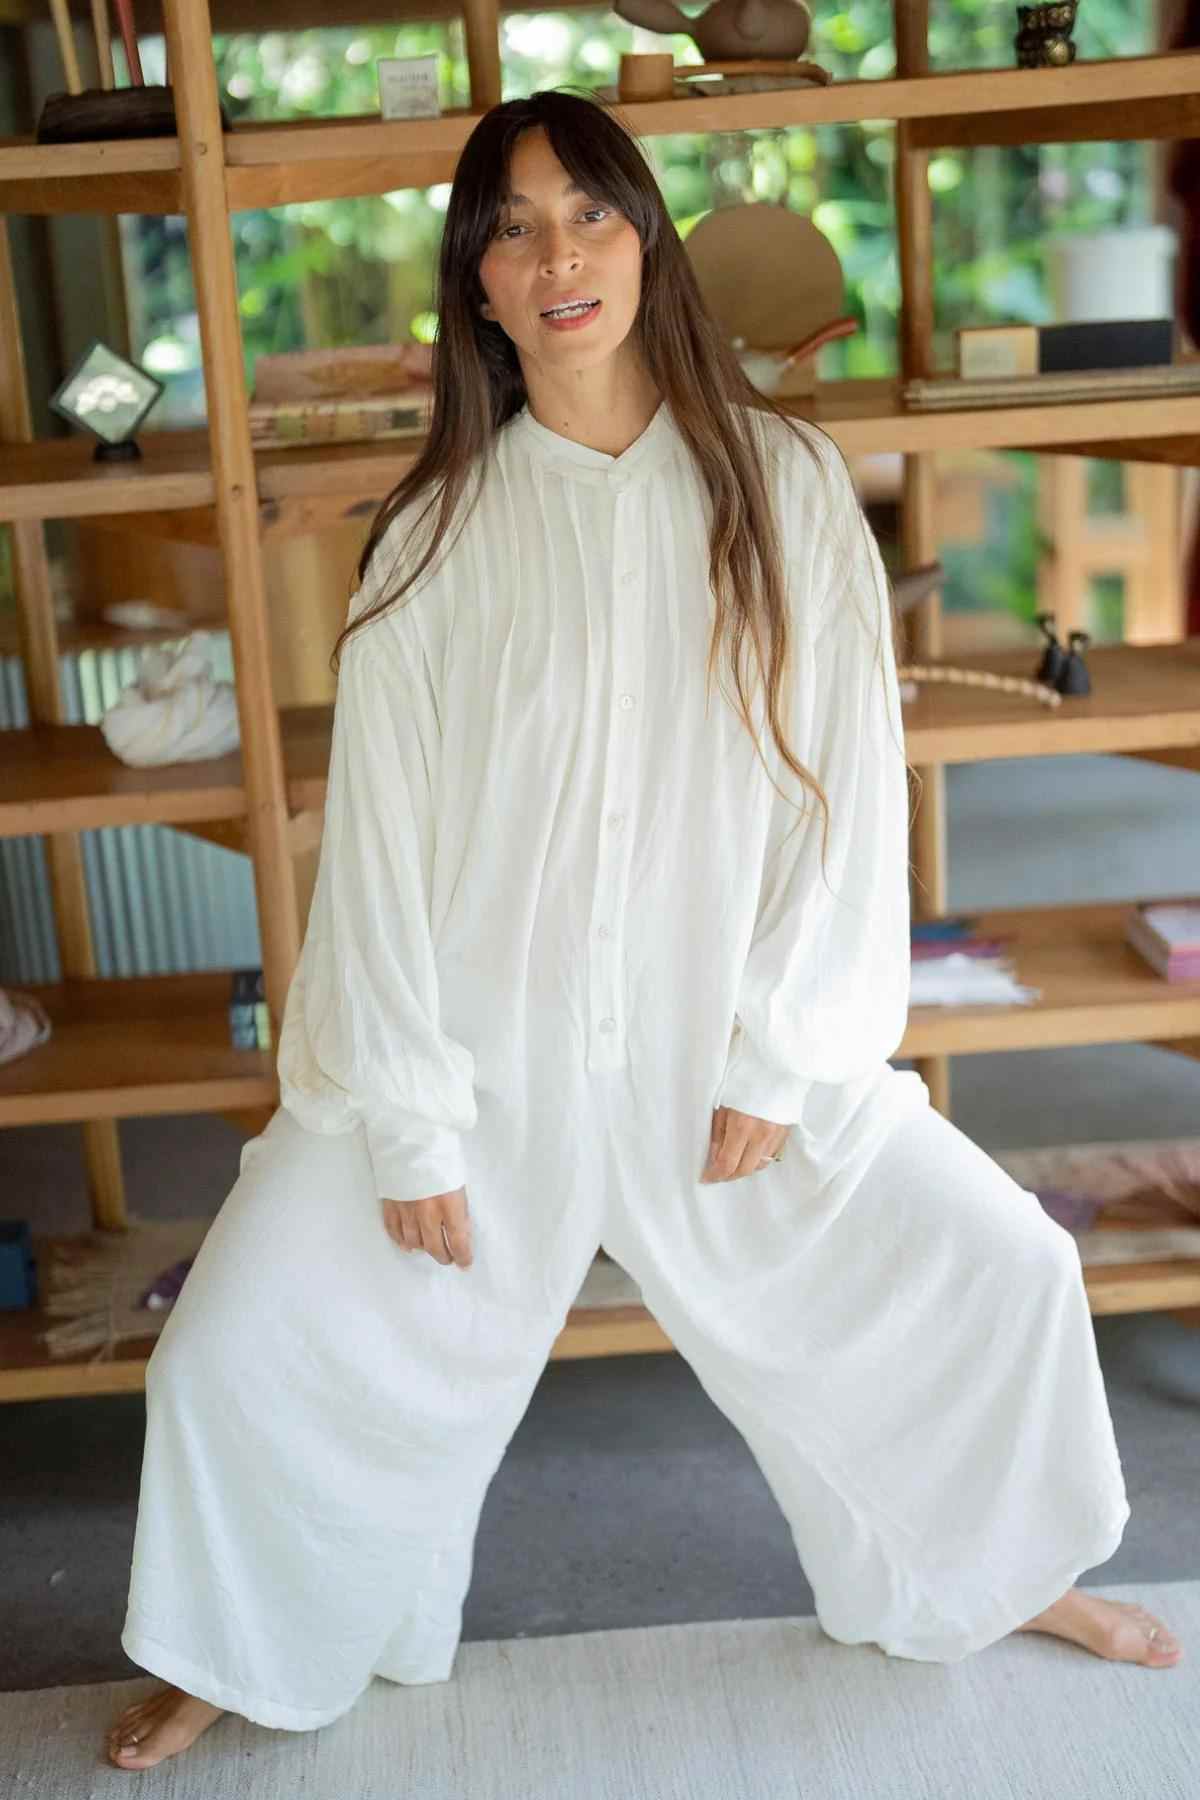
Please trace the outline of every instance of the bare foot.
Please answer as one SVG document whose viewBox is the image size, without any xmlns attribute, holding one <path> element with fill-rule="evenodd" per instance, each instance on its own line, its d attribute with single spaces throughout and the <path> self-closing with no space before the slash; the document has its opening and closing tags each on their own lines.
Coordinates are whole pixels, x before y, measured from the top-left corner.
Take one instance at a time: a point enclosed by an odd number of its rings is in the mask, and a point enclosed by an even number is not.
<svg viewBox="0 0 1200 1800">
<path fill-rule="evenodd" d="M 1182 1645 L 1161 1620 L 1136 1603 L 1110 1600 L 1074 1587 L 1048 1609 L 1015 1629 L 1019 1631 L 1041 1631 L 1073 1641 L 1105 1659 L 1136 1662 L 1155 1668 L 1173 1667 L 1183 1655 Z"/>
<path fill-rule="evenodd" d="M 108 1734 L 107 1744 L 108 1758 L 116 1767 L 143 1770 L 187 1749 L 205 1729 L 221 1716 L 223 1709 L 188 1694 L 177 1687 L 168 1685 L 147 1699 L 137 1702 L 121 1713 Z"/>
</svg>

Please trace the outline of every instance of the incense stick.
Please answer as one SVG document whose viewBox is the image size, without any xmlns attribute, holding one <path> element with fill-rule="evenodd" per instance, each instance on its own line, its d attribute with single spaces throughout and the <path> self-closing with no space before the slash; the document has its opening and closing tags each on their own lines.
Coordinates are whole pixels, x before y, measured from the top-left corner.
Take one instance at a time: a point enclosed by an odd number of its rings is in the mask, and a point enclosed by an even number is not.
<svg viewBox="0 0 1200 1800">
<path fill-rule="evenodd" d="M 119 28 L 132 85 L 145 86 L 138 48 L 132 9 L 132 0 L 114 0 Z"/>
<path fill-rule="evenodd" d="M 101 88 L 111 90 L 115 88 L 115 71 L 112 57 L 111 36 L 106 0 L 91 0 L 92 20 Z"/>
<path fill-rule="evenodd" d="M 67 0 L 50 0 L 53 21 L 68 90 L 72 94 L 79 94 L 83 90 L 72 27 L 67 8 Z"/>
</svg>

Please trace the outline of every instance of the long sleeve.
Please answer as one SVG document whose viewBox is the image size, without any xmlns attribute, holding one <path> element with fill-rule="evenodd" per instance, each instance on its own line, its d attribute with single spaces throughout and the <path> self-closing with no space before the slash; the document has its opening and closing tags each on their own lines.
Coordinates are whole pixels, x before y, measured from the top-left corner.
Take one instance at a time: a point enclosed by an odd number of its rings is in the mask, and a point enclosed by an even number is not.
<svg viewBox="0 0 1200 1800">
<path fill-rule="evenodd" d="M 797 826 L 797 807 L 776 796 L 754 932 L 741 979 L 734 1036 L 716 1103 L 783 1124 L 797 1124 L 811 1083 L 844 1083 L 866 1074 L 895 1053 L 906 1029 L 911 977 L 908 785 L 887 580 L 879 551 L 839 453 L 824 449 L 825 479 L 815 484 L 826 516 L 814 519 L 812 496 L 787 528 L 788 539 L 815 539 L 808 598 L 812 621 L 811 721 L 799 743 L 801 721 L 790 738 L 800 761 L 822 782 L 830 807 L 826 881 L 821 868 L 821 812 L 815 797 L 802 793 L 810 815 Z M 800 785 L 784 766 L 781 783 L 797 797 Z"/>
<path fill-rule="evenodd" d="M 304 946 L 287 1000 L 279 1054 L 281 1098 L 301 1122 L 323 1131 L 347 1130 L 362 1122 L 379 1197 L 408 1201 L 455 1189 L 466 1181 L 461 1134 L 473 1128 L 477 1117 L 472 1053 L 440 1028 L 438 978 L 429 922 L 441 743 L 436 702 L 417 632 L 402 607 L 361 628 L 343 645 L 335 707 L 323 836 Z M 361 609 L 361 588 L 349 616 Z"/>
</svg>

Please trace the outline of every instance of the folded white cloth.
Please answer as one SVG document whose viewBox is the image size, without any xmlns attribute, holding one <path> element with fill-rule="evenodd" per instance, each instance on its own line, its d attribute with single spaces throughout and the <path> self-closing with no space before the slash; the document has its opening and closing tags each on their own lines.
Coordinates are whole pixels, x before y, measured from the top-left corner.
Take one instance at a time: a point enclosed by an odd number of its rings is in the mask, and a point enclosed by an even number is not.
<svg viewBox="0 0 1200 1800">
<path fill-rule="evenodd" d="M 41 1003 L 34 996 L 15 992 L 10 993 L 0 987 L 0 1064 L 6 1063 L 31 1050 L 50 1036 L 52 1028 L 50 1019 Z"/>
<path fill-rule="evenodd" d="M 208 661 L 208 631 L 196 631 L 176 646 L 146 651 L 138 677 L 102 715 L 99 724 L 110 750 L 127 763 L 138 766 L 207 759 L 225 754 L 238 746 L 239 732 L 234 685 L 214 679 Z"/>
<path fill-rule="evenodd" d="M 911 966 L 910 1005 L 969 1006 L 991 1004 L 1005 1006 L 1034 1003 L 1042 995 L 1039 988 L 1019 983 L 1011 967 L 1003 967 L 952 951 L 941 958 L 917 961 Z"/>
</svg>

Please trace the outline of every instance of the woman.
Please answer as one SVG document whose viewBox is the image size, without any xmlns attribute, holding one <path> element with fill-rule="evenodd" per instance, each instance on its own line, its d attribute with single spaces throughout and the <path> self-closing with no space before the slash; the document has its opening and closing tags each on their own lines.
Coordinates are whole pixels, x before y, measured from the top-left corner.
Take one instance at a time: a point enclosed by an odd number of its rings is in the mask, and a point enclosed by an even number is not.
<svg viewBox="0 0 1200 1800">
<path fill-rule="evenodd" d="M 822 433 L 793 426 L 748 385 L 708 315 L 642 152 L 605 107 L 560 91 L 489 110 L 464 147 L 448 208 L 440 267 L 435 412 L 427 449 L 375 519 L 343 635 L 320 872 L 278 1048 L 282 1106 L 253 1141 L 148 1365 L 146 1452 L 124 1649 L 172 1685 L 117 1722 L 112 1760 L 142 1768 L 183 1747 L 224 1708 L 275 1728 L 313 1729 L 345 1713 L 375 1674 L 403 1684 L 445 1680 L 452 1670 L 482 1499 L 599 1244 L 610 1250 L 756 1455 L 790 1523 L 827 1633 L 913 1659 L 953 1661 L 1018 1628 L 1046 1629 L 1122 1660 L 1174 1660 L 1143 1636 L 1148 1614 L 1067 1590 L 1075 1575 L 1112 1555 L 1129 1514 L 1075 1243 L 1025 1190 L 933 1108 L 919 1076 L 890 1067 L 909 1004 L 908 794 L 887 582 L 840 456 Z M 707 680 L 726 641 L 741 655 L 715 704 Z"/>
</svg>

